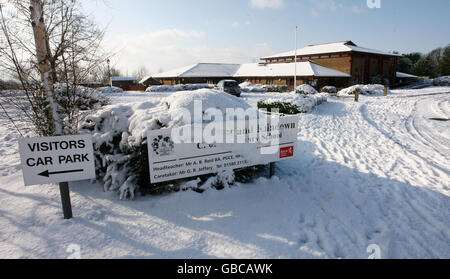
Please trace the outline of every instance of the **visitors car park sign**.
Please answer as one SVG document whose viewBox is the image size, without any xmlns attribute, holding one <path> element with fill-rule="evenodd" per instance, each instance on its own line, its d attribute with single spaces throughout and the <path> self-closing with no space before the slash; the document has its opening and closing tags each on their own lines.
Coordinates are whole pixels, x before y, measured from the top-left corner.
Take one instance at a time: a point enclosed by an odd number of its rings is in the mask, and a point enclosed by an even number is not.
<svg viewBox="0 0 450 279">
<path fill-rule="evenodd" d="M 217 173 L 223 170 L 230 169 L 234 170 L 252 166 L 267 164 L 291 158 L 294 156 L 296 146 L 298 130 L 298 116 L 288 116 L 279 118 L 279 122 L 274 125 L 270 124 L 266 126 L 258 128 L 253 135 L 256 135 L 257 141 L 248 136 L 244 143 L 175 143 L 173 136 L 173 129 L 166 129 L 150 131 L 147 133 L 150 174 L 150 183 L 156 183 L 202 175 Z M 237 128 L 232 131 L 233 134 L 251 133 L 248 127 L 241 131 Z M 231 131 L 224 128 L 224 134 Z M 276 141 L 267 140 L 268 138 L 276 139 Z M 268 141 L 263 141 L 260 139 L 265 139 Z"/>
<path fill-rule="evenodd" d="M 69 136 L 34 138 L 24 138 L 19 140 L 19 150 L 21 159 L 24 182 L 26 186 L 32 185 L 62 182 L 75 181 L 95 178 L 95 165 L 93 152 L 92 135 L 71 135 Z"/>
</svg>

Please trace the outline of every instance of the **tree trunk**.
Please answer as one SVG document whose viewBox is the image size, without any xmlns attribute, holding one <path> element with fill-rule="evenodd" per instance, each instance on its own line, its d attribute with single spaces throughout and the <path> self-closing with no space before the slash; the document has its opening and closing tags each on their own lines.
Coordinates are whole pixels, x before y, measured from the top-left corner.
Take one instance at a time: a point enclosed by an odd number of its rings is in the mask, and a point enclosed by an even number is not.
<svg viewBox="0 0 450 279">
<path fill-rule="evenodd" d="M 38 66 L 41 76 L 41 81 L 43 85 L 46 96 L 45 96 L 49 104 L 52 118 L 50 123 L 54 122 L 54 126 L 51 130 L 53 135 L 62 135 L 62 127 L 60 121 L 54 88 L 50 58 L 48 47 L 48 38 L 46 35 L 46 27 L 44 22 L 43 5 L 41 0 L 30 0 L 31 23 L 33 30 L 35 42 L 37 59 L 38 59 Z"/>
</svg>

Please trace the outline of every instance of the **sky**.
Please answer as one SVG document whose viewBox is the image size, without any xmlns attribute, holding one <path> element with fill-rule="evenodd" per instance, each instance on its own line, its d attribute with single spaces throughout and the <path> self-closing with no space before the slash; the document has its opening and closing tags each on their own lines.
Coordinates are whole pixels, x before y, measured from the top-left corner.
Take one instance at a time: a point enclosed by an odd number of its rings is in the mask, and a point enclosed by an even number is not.
<svg viewBox="0 0 450 279">
<path fill-rule="evenodd" d="M 107 28 L 103 47 L 114 54 L 112 65 L 122 71 L 123 75 L 132 75 L 139 67 L 145 67 L 150 74 L 202 62 L 241 63 L 258 62 L 261 57 L 291 50 L 295 48 L 295 25 L 299 26 L 298 37 L 298 48 L 314 44 L 351 40 L 361 46 L 384 51 L 406 53 L 418 51 L 425 53 L 439 47 L 450 45 L 450 0 L 254 0 L 83 0 L 84 10 L 103 28 Z"/>
</svg>

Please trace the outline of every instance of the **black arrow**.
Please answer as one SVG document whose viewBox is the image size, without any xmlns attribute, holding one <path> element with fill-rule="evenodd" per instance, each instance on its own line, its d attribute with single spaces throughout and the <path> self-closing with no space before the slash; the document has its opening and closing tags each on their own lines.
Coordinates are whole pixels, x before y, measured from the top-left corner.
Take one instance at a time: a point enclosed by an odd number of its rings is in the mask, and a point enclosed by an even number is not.
<svg viewBox="0 0 450 279">
<path fill-rule="evenodd" d="M 49 177 L 50 175 L 61 174 L 69 173 L 82 172 L 85 170 L 83 169 L 75 169 L 77 170 L 73 170 L 61 171 L 51 172 L 48 170 L 47 170 L 43 172 L 38 174 L 39 175 L 45 177 Z"/>
</svg>

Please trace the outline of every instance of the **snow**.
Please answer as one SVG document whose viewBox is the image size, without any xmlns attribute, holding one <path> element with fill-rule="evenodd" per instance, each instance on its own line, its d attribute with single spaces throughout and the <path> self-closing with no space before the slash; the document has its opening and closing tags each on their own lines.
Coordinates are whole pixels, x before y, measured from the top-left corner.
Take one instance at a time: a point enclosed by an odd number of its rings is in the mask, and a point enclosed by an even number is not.
<svg viewBox="0 0 450 279">
<path fill-rule="evenodd" d="M 396 75 L 397 78 L 420 78 L 417 76 L 405 73 L 399 72 L 397 72 Z"/>
<path fill-rule="evenodd" d="M 325 93 L 317 93 L 317 90 L 316 93 L 302 94 L 292 92 L 286 93 L 266 94 L 266 98 L 261 101 L 266 104 L 283 103 L 295 105 L 301 113 L 306 113 L 310 112 L 318 105 L 326 102 L 329 95 Z"/>
<path fill-rule="evenodd" d="M 316 94 L 318 93 L 316 89 L 310 85 L 306 84 L 302 84 L 302 85 L 296 87 L 296 93 L 299 93 L 308 95 L 312 94 Z"/>
<path fill-rule="evenodd" d="M 111 77 L 111 80 L 114 81 L 135 81 L 138 80 L 134 77 Z"/>
<path fill-rule="evenodd" d="M 180 84 L 178 85 L 171 86 L 167 85 L 163 85 L 149 86 L 146 90 L 146 92 L 174 92 L 178 91 L 195 90 L 203 89 L 212 88 L 215 86 L 211 84 Z"/>
<path fill-rule="evenodd" d="M 356 89 L 359 89 L 360 94 L 363 95 L 383 95 L 384 93 L 384 85 L 356 85 L 340 90 L 337 94 L 337 96 L 341 97 L 345 97 L 353 95 L 355 95 Z"/>
<path fill-rule="evenodd" d="M 321 88 L 321 92 L 325 93 L 336 94 L 338 91 L 336 87 L 334 86 L 325 86 Z"/>
<path fill-rule="evenodd" d="M 280 77 L 293 76 L 295 71 L 295 63 L 262 64 L 256 63 L 251 63 L 249 64 L 242 64 L 238 71 L 234 75 L 234 77 Z M 349 77 L 351 76 L 342 72 L 319 65 L 312 62 L 298 62 L 296 68 L 297 66 L 297 76 L 318 77 Z"/>
<path fill-rule="evenodd" d="M 447 118 L 450 113 L 450 87 L 432 87 L 417 90 L 392 90 L 388 96 L 361 96 L 358 104 L 351 100 L 331 97 L 327 102 L 300 117 L 297 152 L 295 158 L 277 164 L 276 176 L 271 179 L 261 177 L 248 184 L 238 183 L 221 191 L 208 190 L 201 194 L 189 191 L 157 196 L 136 196 L 134 201 L 124 201 L 114 192 L 104 192 L 102 186 L 88 181 L 71 183 L 71 196 L 75 219 L 63 220 L 58 187 L 54 185 L 24 187 L 17 148 L 18 135 L 2 113 L 0 119 L 0 258 L 65 258 L 71 255 L 66 250 L 71 244 L 80 245 L 81 258 L 368 258 L 367 247 L 373 244 L 380 246 L 381 258 L 450 258 L 450 167 L 450 136 L 449 121 L 436 121 L 431 118 Z M 111 96 L 118 114 L 120 108 L 139 107 L 144 112 L 158 106 L 163 99 L 179 93 L 128 93 Z M 279 94 L 271 93 L 243 93 L 241 100 L 254 107 L 258 101 Z M 174 106 L 190 104 L 192 100 L 165 99 Z"/>
<path fill-rule="evenodd" d="M 267 85 L 257 84 L 253 84 L 250 82 L 244 82 L 240 84 L 239 85 L 239 86 L 243 92 L 256 92 L 263 93 L 268 91 L 268 87 Z"/>
<path fill-rule="evenodd" d="M 102 87 L 95 89 L 99 92 L 105 94 L 114 94 L 121 93 L 125 92 L 121 88 L 112 86 L 113 87 L 106 86 L 108 87 Z"/>
<path fill-rule="evenodd" d="M 151 76 L 154 78 L 175 78 L 216 77 L 228 78 L 249 77 L 280 77 L 293 76 L 295 71 L 295 67 L 294 63 L 264 64 L 255 63 L 241 64 L 201 63 L 176 69 Z M 297 76 L 316 77 L 351 77 L 348 74 L 332 69 L 308 61 L 297 63 Z"/>
<path fill-rule="evenodd" d="M 449 86 L 450 84 L 450 76 L 442 76 L 444 77 L 440 77 L 433 80 L 433 85 L 438 86 Z"/>
<path fill-rule="evenodd" d="M 152 78 L 186 77 L 184 78 L 203 77 L 224 77 L 224 78 L 233 76 L 233 75 L 240 66 L 239 64 L 212 63 L 200 63 L 192 65 L 185 67 L 179 68 L 165 72 L 153 75 Z"/>
<path fill-rule="evenodd" d="M 400 56 L 395 54 L 376 50 L 371 49 L 352 45 L 351 42 L 335 42 L 337 43 L 332 43 L 315 45 L 311 45 L 297 50 L 296 52 L 297 56 L 312 55 L 329 54 L 334 53 L 357 52 L 376 54 L 383 55 L 396 56 Z M 281 53 L 274 55 L 261 58 L 266 59 L 286 57 L 293 57 L 295 54 L 295 50 L 287 52 Z"/>
</svg>

